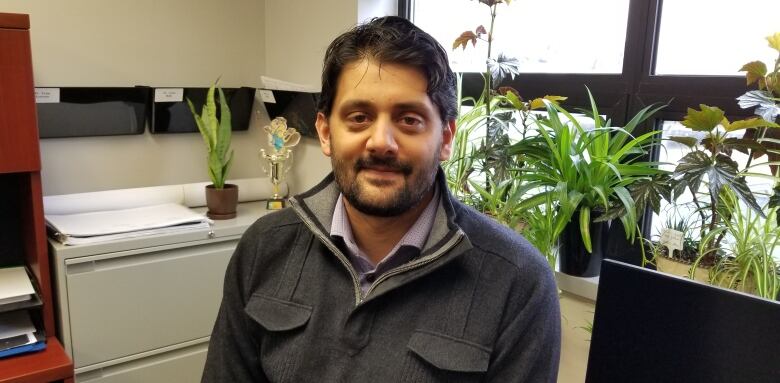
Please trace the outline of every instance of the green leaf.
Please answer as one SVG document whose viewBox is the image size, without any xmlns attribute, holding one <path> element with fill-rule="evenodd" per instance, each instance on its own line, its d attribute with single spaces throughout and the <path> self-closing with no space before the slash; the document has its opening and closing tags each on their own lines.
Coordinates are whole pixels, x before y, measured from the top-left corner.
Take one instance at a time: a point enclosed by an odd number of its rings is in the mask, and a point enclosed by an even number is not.
<svg viewBox="0 0 780 383">
<path fill-rule="evenodd" d="M 741 138 L 729 137 L 724 140 L 722 145 L 726 150 L 730 149 L 737 150 L 743 153 L 748 154 L 748 150 L 753 150 L 753 153 L 756 158 L 766 153 L 766 149 L 765 146 L 753 139 Z"/>
<path fill-rule="evenodd" d="M 567 97 L 560 96 L 554 95 L 546 95 L 541 98 L 536 98 L 531 101 L 529 108 L 533 110 L 538 109 L 544 108 L 545 104 L 544 100 L 550 101 L 555 104 L 559 104 L 559 101 L 563 101 L 567 99 Z"/>
<path fill-rule="evenodd" d="M 732 122 L 725 121 L 724 126 L 725 130 L 729 132 L 734 131 L 751 128 L 768 127 L 776 128 L 780 126 L 772 122 L 767 121 L 762 118 L 755 117 L 750 119 L 739 120 Z"/>
<path fill-rule="evenodd" d="M 683 125 L 695 131 L 704 131 L 709 132 L 721 123 L 724 118 L 724 111 L 717 107 L 711 107 L 704 104 L 700 104 L 700 110 L 696 110 L 691 108 L 687 108 L 687 113 L 682 122 Z"/>
<path fill-rule="evenodd" d="M 662 198 L 671 203 L 672 199 L 672 187 L 669 174 L 659 174 L 651 178 L 644 178 L 636 181 L 628 186 L 630 194 L 633 199 L 638 217 L 642 215 L 648 206 L 657 214 L 659 214 Z M 618 208 L 612 209 L 606 214 L 601 217 L 597 221 L 605 221 L 617 218 L 626 215 L 625 206 L 621 205 Z"/>
<path fill-rule="evenodd" d="M 751 85 L 753 83 L 762 79 L 766 76 L 767 72 L 767 67 L 763 62 L 759 61 L 753 61 L 746 64 L 738 71 L 742 71 L 746 72 L 746 77 L 747 85 Z"/>
<path fill-rule="evenodd" d="M 589 229 L 590 221 L 590 207 L 582 207 L 580 210 L 579 222 L 583 243 L 588 253 L 592 253 L 592 245 L 590 233 Z"/>
<path fill-rule="evenodd" d="M 207 150 L 213 146 L 209 141 L 209 135 L 207 132 L 204 122 L 198 114 L 193 104 L 189 98 L 186 99 L 189 108 L 204 141 L 205 147 L 206 145 Z"/>
<path fill-rule="evenodd" d="M 228 102 L 222 89 L 220 87 L 218 91 L 220 99 L 220 121 L 217 130 L 217 140 L 215 148 L 216 155 L 219 157 L 224 164 L 225 160 L 225 156 L 231 144 L 231 132 L 232 130 L 231 115 Z"/>
<path fill-rule="evenodd" d="M 521 111 L 525 109 L 525 105 L 519 97 L 514 91 L 510 90 L 505 93 L 506 100 L 507 99 L 514 108 Z"/>
<path fill-rule="evenodd" d="M 209 135 L 209 140 L 211 144 L 208 151 L 213 151 L 217 143 L 217 139 L 218 121 L 216 115 L 216 107 L 215 96 L 214 98 L 216 83 L 208 89 L 206 100 L 206 103 L 203 107 L 202 119 L 204 120 L 207 132 Z"/>
<path fill-rule="evenodd" d="M 685 145 L 690 148 L 692 148 L 697 144 L 698 140 L 694 137 L 673 136 L 668 138 L 668 140 L 676 142 Z"/>
<path fill-rule="evenodd" d="M 723 187 L 728 185 L 743 202 L 763 216 L 761 209 L 747 185 L 744 177 L 738 176 L 738 166 L 736 162 L 727 156 L 720 154 L 713 159 L 700 151 L 694 151 L 683 157 L 679 162 L 674 172 L 673 178 L 679 179 L 687 185 L 693 193 L 697 192 L 704 177 L 708 179 L 708 189 L 713 201 L 718 201 Z"/>
<path fill-rule="evenodd" d="M 770 47 L 778 51 L 780 51 L 780 32 L 777 32 L 770 36 L 767 36 L 766 38 L 768 42 Z"/>
</svg>

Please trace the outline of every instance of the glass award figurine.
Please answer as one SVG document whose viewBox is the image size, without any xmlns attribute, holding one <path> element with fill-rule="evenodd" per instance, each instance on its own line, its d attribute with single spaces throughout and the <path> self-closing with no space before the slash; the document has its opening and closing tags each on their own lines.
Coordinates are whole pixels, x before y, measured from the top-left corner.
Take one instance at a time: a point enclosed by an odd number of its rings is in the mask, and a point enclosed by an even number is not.
<svg viewBox="0 0 780 383">
<path fill-rule="evenodd" d="M 282 117 L 278 117 L 273 119 L 269 125 L 264 128 L 268 135 L 268 142 L 270 149 L 270 153 L 266 153 L 265 149 L 260 149 L 260 157 L 264 159 L 268 162 L 269 166 L 267 168 L 264 161 L 263 169 L 269 175 L 273 188 L 273 194 L 267 201 L 267 210 L 276 210 L 284 208 L 286 204 L 285 197 L 280 192 L 280 185 L 284 182 L 285 174 L 290 170 L 292 163 L 292 148 L 299 143 L 301 137 L 299 133 L 293 128 L 288 127 L 286 119 Z"/>
</svg>

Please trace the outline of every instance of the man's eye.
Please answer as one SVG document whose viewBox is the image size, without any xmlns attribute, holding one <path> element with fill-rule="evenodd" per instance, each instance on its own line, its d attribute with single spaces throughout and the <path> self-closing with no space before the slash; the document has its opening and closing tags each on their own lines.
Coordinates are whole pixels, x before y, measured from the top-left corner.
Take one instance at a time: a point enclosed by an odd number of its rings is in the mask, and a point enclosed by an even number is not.
<svg viewBox="0 0 780 383">
<path fill-rule="evenodd" d="M 416 126 L 422 124 L 422 120 L 416 117 L 410 116 L 403 116 L 402 118 L 401 116 L 401 121 L 404 125 L 411 126 Z"/>
<path fill-rule="evenodd" d="M 367 114 L 361 113 L 353 113 L 349 115 L 348 114 L 347 120 L 352 123 L 361 124 L 369 122 L 369 117 Z"/>
</svg>

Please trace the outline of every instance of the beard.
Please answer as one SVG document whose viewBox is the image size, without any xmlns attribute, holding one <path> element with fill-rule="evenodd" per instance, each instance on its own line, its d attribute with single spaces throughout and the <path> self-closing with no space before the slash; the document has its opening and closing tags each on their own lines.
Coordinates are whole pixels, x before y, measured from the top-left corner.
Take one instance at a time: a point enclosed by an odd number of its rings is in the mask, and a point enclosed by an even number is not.
<svg viewBox="0 0 780 383">
<path fill-rule="evenodd" d="M 431 163 L 415 168 L 412 164 L 400 161 L 395 157 L 384 157 L 373 155 L 358 158 L 352 165 L 334 155 L 331 159 L 336 183 L 341 192 L 350 204 L 363 214 L 382 217 L 391 217 L 399 215 L 418 205 L 429 191 L 432 190 L 435 175 L 438 168 L 438 160 L 435 156 Z M 358 181 L 358 174 L 364 169 L 369 168 L 379 166 L 389 170 L 398 172 L 403 175 L 403 184 L 399 187 L 393 188 L 388 182 L 386 190 L 382 190 L 381 196 L 373 196 L 369 195 L 367 180 Z M 381 181 L 371 183 L 376 187 L 383 186 Z"/>
</svg>

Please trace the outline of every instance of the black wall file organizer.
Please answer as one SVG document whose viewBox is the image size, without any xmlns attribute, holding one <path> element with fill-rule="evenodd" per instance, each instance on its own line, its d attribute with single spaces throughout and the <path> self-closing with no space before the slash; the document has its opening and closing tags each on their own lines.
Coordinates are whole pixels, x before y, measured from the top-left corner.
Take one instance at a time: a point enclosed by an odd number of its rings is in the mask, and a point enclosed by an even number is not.
<svg viewBox="0 0 780 383">
<path fill-rule="evenodd" d="M 315 93 L 292 91 L 271 90 L 275 102 L 264 101 L 264 105 L 268 113 L 270 119 L 278 117 L 284 117 L 287 121 L 288 126 L 294 128 L 303 136 L 317 138 L 317 133 L 314 125 L 316 120 L 317 110 L 317 104 L 320 93 Z"/>
<path fill-rule="evenodd" d="M 59 89 L 59 98 L 58 102 L 36 104 L 39 133 L 39 138 L 52 138 L 98 136 L 128 135 L 143 134 L 151 102 L 151 88 L 143 86 L 135 87 L 45 87 Z"/>
<path fill-rule="evenodd" d="M 198 132 L 197 126 L 186 101 L 188 98 L 193 104 L 197 113 L 201 114 L 206 97 L 209 88 L 183 88 L 183 101 L 171 102 L 153 102 L 151 133 L 187 133 Z M 222 88 L 229 105 L 231 114 L 232 131 L 238 131 L 248 130 L 252 115 L 255 89 L 247 87 L 239 88 Z M 216 113 L 219 117 L 219 106 Z M 218 93 L 214 98 L 219 99 Z"/>
</svg>

